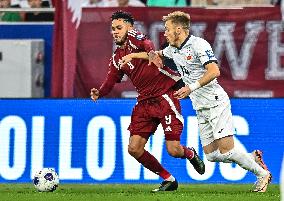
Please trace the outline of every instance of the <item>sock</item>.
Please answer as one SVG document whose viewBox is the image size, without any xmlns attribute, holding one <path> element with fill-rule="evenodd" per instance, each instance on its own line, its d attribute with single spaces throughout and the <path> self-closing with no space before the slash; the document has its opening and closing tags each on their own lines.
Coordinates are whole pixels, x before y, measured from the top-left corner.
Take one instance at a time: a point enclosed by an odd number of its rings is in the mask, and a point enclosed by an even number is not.
<svg viewBox="0 0 284 201">
<path fill-rule="evenodd" d="M 136 160 L 140 163 L 146 168 L 163 178 L 164 180 L 168 179 L 171 175 L 167 170 L 163 168 L 161 164 L 160 164 L 156 158 L 147 151 L 145 149 L 144 153 Z"/>
<path fill-rule="evenodd" d="M 253 160 L 255 160 L 254 157 L 252 153 L 247 153 L 249 157 Z"/>
<path fill-rule="evenodd" d="M 216 150 L 208 154 L 206 154 L 206 156 L 207 160 L 213 162 L 220 162 L 221 161 L 220 158 L 220 151 L 218 150 Z"/>
<path fill-rule="evenodd" d="M 190 149 L 184 146 L 183 145 L 184 152 L 184 156 L 181 158 L 186 158 L 190 160 L 194 157 L 194 152 Z"/>
<path fill-rule="evenodd" d="M 167 181 L 171 181 L 171 182 L 175 181 L 175 178 L 171 175 L 170 177 L 165 179 Z"/>
<path fill-rule="evenodd" d="M 245 153 L 241 151 L 236 148 L 234 148 L 227 153 L 221 154 L 221 159 L 222 161 L 226 161 L 228 160 L 234 162 L 240 166 L 241 167 L 253 173 L 258 177 L 261 177 L 266 175 L 267 173 L 267 171 L 265 170 L 254 161 L 251 156 L 248 155 L 248 153 Z"/>
</svg>

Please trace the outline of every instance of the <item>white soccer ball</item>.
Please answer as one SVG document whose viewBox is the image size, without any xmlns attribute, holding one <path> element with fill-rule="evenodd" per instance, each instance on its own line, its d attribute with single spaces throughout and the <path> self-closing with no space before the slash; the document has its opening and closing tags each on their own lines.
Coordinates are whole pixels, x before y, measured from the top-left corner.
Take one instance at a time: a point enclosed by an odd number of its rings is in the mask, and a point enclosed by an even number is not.
<svg viewBox="0 0 284 201">
<path fill-rule="evenodd" d="M 41 192 L 51 192 L 55 191 L 58 186 L 59 182 L 59 178 L 57 173 L 56 173 L 54 169 L 50 168 L 43 168 L 43 169 L 35 173 L 33 180 L 33 183 L 36 189 Z"/>
</svg>

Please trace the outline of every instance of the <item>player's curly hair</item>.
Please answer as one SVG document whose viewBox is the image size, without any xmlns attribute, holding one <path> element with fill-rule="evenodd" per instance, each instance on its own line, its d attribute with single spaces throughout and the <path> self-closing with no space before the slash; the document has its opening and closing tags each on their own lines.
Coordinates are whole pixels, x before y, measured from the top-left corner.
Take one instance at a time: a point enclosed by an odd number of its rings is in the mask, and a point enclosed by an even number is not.
<svg viewBox="0 0 284 201">
<path fill-rule="evenodd" d="M 175 11 L 171 13 L 170 12 L 167 16 L 163 16 L 162 20 L 165 22 L 167 21 L 171 21 L 173 24 L 180 25 L 186 30 L 188 30 L 190 26 L 190 15 L 184 12 L 180 11 Z"/>
<path fill-rule="evenodd" d="M 130 13 L 126 12 L 119 10 L 121 11 L 117 11 L 112 14 L 111 19 L 112 21 L 116 19 L 122 19 L 126 22 L 130 23 L 132 26 L 134 23 L 134 19 L 132 15 Z"/>
</svg>

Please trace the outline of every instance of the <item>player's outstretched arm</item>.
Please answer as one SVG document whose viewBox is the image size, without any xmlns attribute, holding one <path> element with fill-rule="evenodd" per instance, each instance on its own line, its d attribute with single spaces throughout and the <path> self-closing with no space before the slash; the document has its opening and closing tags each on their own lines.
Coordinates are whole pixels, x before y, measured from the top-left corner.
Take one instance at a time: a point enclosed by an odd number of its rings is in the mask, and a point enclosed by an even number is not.
<svg viewBox="0 0 284 201">
<path fill-rule="evenodd" d="M 125 56 L 119 61 L 119 65 L 122 66 L 126 64 L 131 61 L 131 60 L 136 58 L 137 59 L 144 59 L 149 60 L 149 65 L 153 64 L 152 63 L 158 67 L 158 68 L 162 68 L 163 66 L 163 64 L 161 56 L 161 51 L 155 51 L 151 50 L 149 53 L 145 52 L 132 53 Z"/>
<path fill-rule="evenodd" d="M 123 59 L 119 60 L 119 65 L 122 66 L 126 64 L 132 60 L 133 59 L 147 59 L 148 61 L 148 57 L 147 52 L 140 52 L 136 53 L 131 53 L 121 58 Z"/>
<path fill-rule="evenodd" d="M 191 91 L 188 85 L 187 85 L 183 87 L 178 90 L 174 93 L 174 96 L 179 99 L 182 99 L 188 97 L 191 92 Z"/>
<path fill-rule="evenodd" d="M 201 79 L 193 83 L 189 84 L 175 92 L 174 95 L 176 98 L 181 99 L 186 97 L 193 91 L 207 84 L 219 76 L 220 76 L 220 72 L 218 67 L 216 63 L 214 62 L 208 64 L 204 67 L 208 70 L 205 73 L 201 78 Z"/>
<path fill-rule="evenodd" d="M 148 55 L 149 61 L 149 65 L 153 63 L 155 65 L 159 68 L 162 68 L 163 66 L 162 58 L 161 57 L 162 55 L 161 51 L 153 51 L 153 50 L 149 52 Z"/>
<path fill-rule="evenodd" d="M 220 76 L 220 71 L 218 66 L 215 62 L 211 62 L 211 63 L 205 65 L 206 70 L 207 70 L 203 76 L 198 81 L 200 84 L 200 86 L 203 86 L 207 84 L 213 80 L 214 79 Z"/>
<path fill-rule="evenodd" d="M 94 102 L 95 101 L 99 98 L 99 90 L 95 88 L 92 88 L 91 91 L 90 96 L 91 94 L 91 98 Z"/>
</svg>

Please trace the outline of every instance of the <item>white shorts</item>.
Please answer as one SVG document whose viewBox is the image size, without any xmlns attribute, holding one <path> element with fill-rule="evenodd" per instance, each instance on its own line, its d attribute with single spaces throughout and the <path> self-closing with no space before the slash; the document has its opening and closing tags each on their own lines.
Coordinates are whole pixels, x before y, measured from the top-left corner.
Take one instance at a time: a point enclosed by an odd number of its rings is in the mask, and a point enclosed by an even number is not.
<svg viewBox="0 0 284 201">
<path fill-rule="evenodd" d="M 198 110 L 197 111 L 197 116 L 200 133 L 201 143 L 203 147 L 213 142 L 214 140 L 229 136 L 234 134 L 234 130 L 233 121 L 231 110 L 231 106 L 229 101 L 215 107 Z"/>
</svg>

